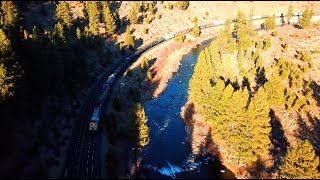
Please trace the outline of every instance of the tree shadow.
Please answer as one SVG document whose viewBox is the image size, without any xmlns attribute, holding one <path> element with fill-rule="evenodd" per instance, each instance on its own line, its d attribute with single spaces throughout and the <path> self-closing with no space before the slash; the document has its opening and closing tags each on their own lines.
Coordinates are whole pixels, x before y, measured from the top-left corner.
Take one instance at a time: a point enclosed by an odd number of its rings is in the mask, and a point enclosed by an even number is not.
<svg viewBox="0 0 320 180">
<path fill-rule="evenodd" d="M 250 95 L 252 92 L 250 86 L 249 79 L 246 77 L 244 77 L 242 82 L 241 85 L 242 90 L 243 88 L 247 88 L 249 92 Z"/>
<path fill-rule="evenodd" d="M 310 113 L 308 112 L 306 112 L 307 118 L 305 119 L 302 118 L 300 114 L 298 117 L 298 126 L 299 124 L 298 133 L 298 138 L 301 139 L 305 139 L 309 140 L 309 141 L 315 149 L 317 155 L 320 155 L 320 145 L 319 147 L 320 139 L 319 141 L 320 133 L 320 126 L 319 119 L 315 117 L 312 117 Z M 309 127 L 305 121 L 309 121 L 307 122 L 310 123 L 311 127 Z"/>
<path fill-rule="evenodd" d="M 314 80 L 311 85 L 311 87 L 313 91 L 314 92 L 313 97 L 317 102 L 318 105 L 320 105 L 320 87 Z"/>
<path fill-rule="evenodd" d="M 144 17 L 141 15 L 138 17 L 137 24 L 143 24 Z"/>
<path fill-rule="evenodd" d="M 270 152 L 273 157 L 274 161 L 274 164 L 272 168 L 271 167 L 271 172 L 275 171 L 279 166 L 281 162 L 280 161 L 281 159 L 285 154 L 289 145 L 289 144 L 286 137 L 284 133 L 283 127 L 279 121 L 279 120 L 278 116 L 277 118 L 273 110 L 271 108 L 269 115 L 271 119 L 270 123 L 271 125 L 271 136 L 269 137 L 271 142 L 273 146 L 271 147 L 273 147 Z"/>
<path fill-rule="evenodd" d="M 126 18 L 128 17 L 122 17 L 120 20 L 120 27 L 119 27 L 117 32 L 115 33 L 118 35 L 120 35 L 126 32 L 126 28 L 128 24 L 129 25 L 130 24 L 128 19 Z"/>
<path fill-rule="evenodd" d="M 122 1 L 108 1 L 111 13 L 112 12 L 114 12 L 121 7 L 122 3 Z"/>
<path fill-rule="evenodd" d="M 141 47 L 142 43 L 143 45 L 143 40 L 140 36 L 140 38 L 135 40 L 135 49 L 139 49 L 137 48 Z"/>
<path fill-rule="evenodd" d="M 293 26 L 297 29 L 304 29 L 298 24 L 294 24 Z"/>
</svg>

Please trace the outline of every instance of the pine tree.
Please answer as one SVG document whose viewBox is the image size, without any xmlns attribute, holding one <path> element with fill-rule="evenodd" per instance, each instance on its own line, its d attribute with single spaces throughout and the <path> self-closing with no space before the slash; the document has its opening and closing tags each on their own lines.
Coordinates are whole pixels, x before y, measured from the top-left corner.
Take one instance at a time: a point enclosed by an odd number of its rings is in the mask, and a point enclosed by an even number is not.
<svg viewBox="0 0 320 180">
<path fill-rule="evenodd" d="M 194 37 L 199 37 L 201 32 L 200 33 L 200 29 L 197 22 L 197 18 L 195 16 L 194 21 L 194 28 L 191 33 Z"/>
<path fill-rule="evenodd" d="M 175 6 L 182 10 L 184 10 L 188 9 L 189 5 L 189 1 L 179 1 L 175 3 Z"/>
<path fill-rule="evenodd" d="M 88 33 L 95 36 L 99 34 L 99 22 L 100 24 L 99 13 L 98 6 L 96 1 L 87 1 L 86 4 L 86 10 L 88 14 L 89 23 L 88 24 Z"/>
<path fill-rule="evenodd" d="M 11 43 L 9 39 L 8 39 L 6 35 L 2 29 L 0 29 L 0 54 L 1 60 L 4 56 L 8 55 L 8 54 L 11 50 Z"/>
<path fill-rule="evenodd" d="M 81 31 L 78 26 L 76 30 L 76 35 L 77 39 L 79 39 L 80 41 L 82 34 L 81 36 Z"/>
<path fill-rule="evenodd" d="M 131 34 L 130 30 L 130 26 L 128 25 L 126 29 L 125 39 L 125 43 L 131 48 L 134 48 L 135 44 L 133 36 Z"/>
<path fill-rule="evenodd" d="M 293 14 L 293 9 L 292 5 L 290 5 L 286 16 L 288 23 L 289 25 L 290 23 L 291 18 L 292 20 Z"/>
<path fill-rule="evenodd" d="M 309 7 L 307 7 L 303 13 L 302 16 L 301 20 L 299 24 L 302 28 L 306 28 L 309 27 L 311 18 L 312 18 L 312 15 L 310 14 Z"/>
<path fill-rule="evenodd" d="M 148 59 L 145 57 L 144 56 L 142 60 L 141 67 L 142 69 L 147 70 L 147 69 L 149 66 Z"/>
<path fill-rule="evenodd" d="M 23 32 L 24 36 L 24 40 L 27 40 L 29 37 L 29 35 L 27 31 L 25 29 Z"/>
<path fill-rule="evenodd" d="M 254 31 L 253 20 L 252 18 L 254 14 L 253 15 L 253 11 L 252 7 L 250 11 L 249 18 L 247 28 L 248 33 L 251 37 L 252 36 L 254 35 Z"/>
<path fill-rule="evenodd" d="M 50 35 L 51 42 L 57 47 L 65 47 L 66 45 L 66 41 L 64 31 L 63 25 L 58 22 L 55 26 L 53 30 Z"/>
<path fill-rule="evenodd" d="M 275 16 L 274 14 L 272 17 L 268 17 L 265 21 L 264 25 L 265 23 L 265 26 L 266 30 L 270 30 L 275 28 L 276 27 Z"/>
<path fill-rule="evenodd" d="M 310 142 L 307 140 L 303 140 L 305 141 L 299 140 L 297 144 L 290 148 L 284 158 L 282 158 L 282 164 L 279 169 L 280 169 L 280 178 L 289 179 L 316 179 L 320 178 L 320 175 L 318 171 L 319 162 L 319 158 L 316 154 L 314 149 Z"/>
<path fill-rule="evenodd" d="M 7 96 L 9 96 L 13 94 L 14 93 L 10 92 L 10 88 L 14 86 L 14 83 L 10 82 L 9 82 L 12 78 L 13 77 L 9 77 L 7 72 L 3 64 L 0 64 L 0 102 L 4 100 Z"/>
<path fill-rule="evenodd" d="M 238 35 L 238 33 L 241 27 L 242 28 L 244 26 L 246 26 L 246 17 L 243 11 L 239 10 L 238 10 L 234 25 L 234 29 L 233 32 Z"/>
<path fill-rule="evenodd" d="M 136 9 L 134 8 L 132 8 L 129 14 L 129 20 L 131 24 L 136 24 L 138 21 L 137 12 L 136 14 Z"/>
<path fill-rule="evenodd" d="M 146 125 L 148 120 L 145 114 L 145 113 L 144 109 L 140 103 L 138 103 L 134 105 L 135 123 L 138 130 L 138 145 L 139 147 L 143 147 L 148 144 L 150 140 L 149 137 L 149 133 L 150 131 L 147 125 Z"/>
<path fill-rule="evenodd" d="M 13 27 L 15 26 L 18 20 L 18 15 L 16 7 L 13 2 L 14 1 L 2 1 L 1 4 L 2 17 L 2 21 L 1 25 L 2 25 L 6 28 Z"/>
<path fill-rule="evenodd" d="M 246 147 L 244 145 L 244 152 L 246 148 L 250 147 L 252 153 L 249 157 L 245 158 L 246 157 L 241 157 L 243 162 L 247 162 L 250 163 L 256 161 L 258 157 L 263 155 L 267 152 L 269 147 L 271 143 L 269 137 L 271 129 L 269 114 L 270 108 L 267 98 L 268 98 L 268 94 L 263 87 L 260 87 L 257 92 L 252 99 L 248 107 L 247 114 L 249 122 L 247 122 L 247 131 L 243 131 L 247 133 L 246 135 L 250 140 Z"/>
<path fill-rule="evenodd" d="M 71 24 L 72 19 L 71 12 L 70 14 L 70 9 L 68 3 L 67 3 L 64 1 L 59 1 L 59 3 L 56 7 L 55 14 L 55 16 L 60 23 L 65 26 L 69 28 L 71 27 L 72 23 Z"/>
<path fill-rule="evenodd" d="M 265 38 L 263 50 L 266 51 L 270 48 L 268 47 L 271 47 L 271 42 L 270 38 L 267 38 L 266 40 Z"/>
<path fill-rule="evenodd" d="M 104 20 L 106 24 L 106 31 L 109 35 L 113 35 L 115 33 L 116 29 L 117 28 L 115 19 L 112 14 L 110 10 L 108 5 L 105 5 L 103 8 Z"/>
</svg>

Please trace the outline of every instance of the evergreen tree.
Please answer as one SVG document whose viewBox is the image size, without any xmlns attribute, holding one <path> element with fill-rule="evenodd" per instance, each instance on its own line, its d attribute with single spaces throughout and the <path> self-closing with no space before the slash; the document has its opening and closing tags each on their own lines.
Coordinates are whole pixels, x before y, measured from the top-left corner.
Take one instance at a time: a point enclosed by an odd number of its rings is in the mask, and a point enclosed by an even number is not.
<svg viewBox="0 0 320 180">
<path fill-rule="evenodd" d="M 136 9 L 134 8 L 132 8 L 129 14 L 129 20 L 131 24 L 136 24 L 138 21 L 137 12 L 136 14 Z"/>
<path fill-rule="evenodd" d="M 194 37 L 199 37 L 201 32 L 200 33 L 200 29 L 198 25 L 196 17 L 195 16 L 194 23 L 194 28 L 191 33 Z"/>
<path fill-rule="evenodd" d="M 311 12 L 312 13 L 314 13 L 309 11 L 309 7 L 307 7 L 303 13 L 302 15 L 301 22 L 300 20 L 299 24 L 302 28 L 306 28 L 309 27 L 312 16 Z"/>
<path fill-rule="evenodd" d="M 71 24 L 72 19 L 71 12 L 70 14 L 70 9 L 68 3 L 67 3 L 64 1 L 59 1 L 59 3 L 56 7 L 55 14 L 55 16 L 60 23 L 65 26 L 69 28 L 71 27 L 72 23 Z"/>
<path fill-rule="evenodd" d="M 265 38 L 263 50 L 265 51 L 269 49 L 270 46 L 271 48 L 271 42 L 270 38 L 267 38 L 266 40 Z"/>
<path fill-rule="evenodd" d="M 175 3 L 175 6 L 182 10 L 184 10 L 188 9 L 189 5 L 189 1 L 179 1 Z"/>
<path fill-rule="evenodd" d="M 238 33 L 241 27 L 242 29 L 243 25 L 245 28 L 246 24 L 246 17 L 243 11 L 239 10 L 238 10 L 234 25 L 234 29 L 233 32 L 238 35 Z"/>
<path fill-rule="evenodd" d="M 88 14 L 89 23 L 88 24 L 88 33 L 93 35 L 95 36 L 99 34 L 99 23 L 100 23 L 98 6 L 96 1 L 87 1 L 86 4 L 86 10 Z"/>
<path fill-rule="evenodd" d="M 138 145 L 139 147 L 143 147 L 148 144 L 150 140 L 149 137 L 149 133 L 150 131 L 147 125 L 146 125 L 148 120 L 145 114 L 145 113 L 144 109 L 140 103 L 138 103 L 134 105 L 135 123 L 138 130 Z"/>
<path fill-rule="evenodd" d="M 130 26 L 128 25 L 126 29 L 125 39 L 125 43 L 131 48 L 134 48 L 135 45 L 134 38 L 131 34 L 130 30 Z"/>
<path fill-rule="evenodd" d="M 55 26 L 53 30 L 50 35 L 51 42 L 55 45 L 53 46 L 60 47 L 65 47 L 66 45 L 66 41 L 64 31 L 63 25 L 58 22 Z"/>
<path fill-rule="evenodd" d="M 115 33 L 116 29 L 117 28 L 115 19 L 112 14 L 108 6 L 109 5 L 105 5 L 103 8 L 104 20 L 106 24 L 106 32 L 111 35 L 113 35 Z"/>
<path fill-rule="evenodd" d="M 266 19 L 265 20 L 264 27 L 265 25 L 266 30 L 270 30 L 275 28 L 276 27 L 275 16 L 274 14 L 273 17 L 269 17 Z"/>
<path fill-rule="evenodd" d="M 2 23 L 0 25 L 2 25 L 6 28 L 13 27 L 15 26 L 18 20 L 18 15 L 17 10 L 13 2 L 14 1 L 2 1 L 1 3 L 2 19 Z"/>
<path fill-rule="evenodd" d="M 288 9 L 287 15 L 286 16 L 288 23 L 289 25 L 290 23 L 291 18 L 292 20 L 293 14 L 293 8 L 291 4 Z"/>
<path fill-rule="evenodd" d="M 316 179 L 320 178 L 320 175 L 318 171 L 319 162 L 319 158 L 316 154 L 314 149 L 310 142 L 307 140 L 301 141 L 301 140 L 297 142 L 297 144 L 290 148 L 284 158 L 282 158 L 282 164 L 279 169 L 280 169 L 280 178 L 289 179 Z"/>
<path fill-rule="evenodd" d="M 11 82 L 9 82 L 12 78 L 13 77 L 9 77 L 7 72 L 4 66 L 4 64 L 0 64 L 0 103 L 8 96 L 12 95 L 14 93 L 10 92 L 10 88 L 14 86 L 15 85 Z"/>
<path fill-rule="evenodd" d="M 82 34 L 81 36 L 81 31 L 78 26 L 76 30 L 76 35 L 77 39 L 79 39 L 80 41 Z"/>
<path fill-rule="evenodd" d="M 252 18 L 254 14 L 253 15 L 253 10 L 252 7 L 250 11 L 249 18 L 247 28 L 248 34 L 252 36 L 254 35 L 254 31 L 253 20 Z"/>
<path fill-rule="evenodd" d="M 0 62 L 0 64 L 4 56 L 8 55 L 8 54 L 11 50 L 11 43 L 9 39 L 8 39 L 6 35 L 3 31 L 4 30 L 0 29 L 0 58 L 1 56 Z"/>
<path fill-rule="evenodd" d="M 267 152 L 269 147 L 271 143 L 269 137 L 271 131 L 270 120 L 269 115 L 270 107 L 267 100 L 268 95 L 264 88 L 260 87 L 257 92 L 252 99 L 248 107 L 247 114 L 249 122 L 247 122 L 247 130 L 244 132 L 249 133 L 246 135 L 250 140 L 246 147 L 245 145 L 243 152 L 247 153 L 245 149 L 250 146 L 251 152 L 250 156 L 246 157 L 240 157 L 243 162 L 255 162 L 258 158 L 258 156 L 261 156 Z"/>
<path fill-rule="evenodd" d="M 268 95 L 268 101 L 270 105 L 271 108 L 278 107 L 284 108 L 285 100 L 284 93 L 285 87 L 282 82 L 282 81 L 278 75 L 274 73 L 264 85 L 264 87 Z"/>
</svg>

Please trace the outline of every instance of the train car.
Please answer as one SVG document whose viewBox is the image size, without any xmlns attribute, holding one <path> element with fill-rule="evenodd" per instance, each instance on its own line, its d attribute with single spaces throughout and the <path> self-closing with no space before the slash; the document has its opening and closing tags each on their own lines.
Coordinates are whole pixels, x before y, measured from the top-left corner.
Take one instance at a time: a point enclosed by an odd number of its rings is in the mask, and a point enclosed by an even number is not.
<svg viewBox="0 0 320 180">
<path fill-rule="evenodd" d="M 198 25 L 200 29 L 204 29 L 205 27 L 206 26 L 202 23 L 203 24 L 198 24 Z"/>
<path fill-rule="evenodd" d="M 99 110 L 100 112 L 100 107 L 98 106 L 96 106 L 92 115 L 89 122 L 89 132 L 96 132 L 98 129 L 99 115 L 100 115 Z"/>
<path fill-rule="evenodd" d="M 174 33 L 169 33 L 171 34 L 168 34 L 164 36 L 163 36 L 165 40 L 168 40 L 174 37 Z"/>
<path fill-rule="evenodd" d="M 212 23 L 207 23 L 209 24 L 205 24 L 205 28 L 209 28 L 214 26 L 214 24 Z"/>
<path fill-rule="evenodd" d="M 302 16 L 303 13 L 301 12 L 293 12 L 293 16 Z"/>
<path fill-rule="evenodd" d="M 109 77 L 107 81 L 107 82 L 111 87 L 115 78 L 115 74 L 114 73 L 110 76 Z"/>
<path fill-rule="evenodd" d="M 214 27 L 215 26 L 223 25 L 225 21 L 223 20 L 219 21 L 215 21 L 214 23 Z"/>
<path fill-rule="evenodd" d="M 252 16 L 252 20 L 262 19 L 264 17 L 260 16 Z"/>
<path fill-rule="evenodd" d="M 165 39 L 166 38 L 162 37 L 157 40 L 159 44 L 160 43 L 163 42 Z"/>
</svg>

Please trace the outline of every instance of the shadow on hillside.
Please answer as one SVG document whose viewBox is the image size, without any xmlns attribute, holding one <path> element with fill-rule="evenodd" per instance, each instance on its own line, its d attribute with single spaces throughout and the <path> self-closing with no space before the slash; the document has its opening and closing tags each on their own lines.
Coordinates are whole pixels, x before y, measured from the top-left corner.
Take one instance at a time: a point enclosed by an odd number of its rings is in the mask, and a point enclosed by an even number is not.
<svg viewBox="0 0 320 180">
<path fill-rule="evenodd" d="M 304 29 L 298 24 L 294 24 L 293 26 L 297 29 Z"/>
<path fill-rule="evenodd" d="M 135 40 L 135 49 L 138 49 L 140 46 L 141 48 L 141 46 L 143 43 L 143 39 L 141 37 Z"/>
<path fill-rule="evenodd" d="M 308 119 L 303 119 L 299 114 L 298 119 L 298 126 L 299 124 L 298 132 L 299 136 L 297 137 L 300 139 L 308 139 L 315 149 L 317 155 L 320 155 L 320 145 L 319 147 L 320 139 L 319 141 L 320 133 L 320 123 L 318 118 L 314 117 L 313 118 L 309 112 L 306 112 L 307 118 Z M 308 126 L 305 121 L 307 121 L 310 123 L 311 127 L 308 127 Z"/>
<path fill-rule="evenodd" d="M 128 19 L 127 20 L 127 16 L 123 17 L 120 19 L 120 27 L 119 27 L 117 32 L 115 33 L 118 35 L 120 35 L 126 32 L 126 28 L 130 23 Z"/>
<path fill-rule="evenodd" d="M 143 24 L 144 17 L 142 15 L 138 17 L 137 24 Z"/>
<path fill-rule="evenodd" d="M 279 121 L 278 117 L 276 117 L 274 112 L 271 108 L 269 115 L 271 119 L 270 123 L 272 128 L 271 131 L 271 135 L 270 140 L 273 146 L 273 147 L 270 152 L 273 157 L 274 161 L 274 164 L 272 168 L 271 167 L 271 172 L 273 172 L 279 167 L 280 163 L 281 157 L 283 157 L 287 151 L 287 146 L 288 148 L 289 144 L 286 137 L 284 133 L 283 127 Z"/>
<path fill-rule="evenodd" d="M 316 100 L 318 105 L 320 105 L 320 86 L 314 81 L 313 80 L 311 87 L 312 85 L 313 92 L 314 92 L 313 96 L 315 100 Z"/>
</svg>

